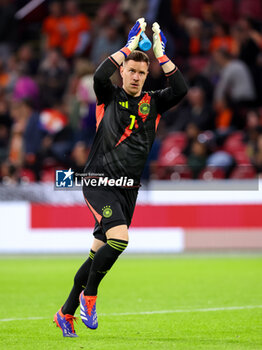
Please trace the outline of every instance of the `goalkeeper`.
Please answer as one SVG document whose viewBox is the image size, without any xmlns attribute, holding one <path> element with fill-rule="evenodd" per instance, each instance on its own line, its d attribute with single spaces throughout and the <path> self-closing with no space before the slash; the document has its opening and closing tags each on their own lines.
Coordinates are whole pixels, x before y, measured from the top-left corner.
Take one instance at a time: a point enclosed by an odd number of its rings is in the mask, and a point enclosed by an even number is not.
<svg viewBox="0 0 262 350">
<path fill-rule="evenodd" d="M 95 217 L 96 223 L 94 230 L 94 241 L 88 258 L 75 275 L 73 287 L 68 298 L 63 306 L 55 315 L 54 320 L 63 332 L 64 337 L 77 337 L 74 328 L 74 314 L 80 302 L 80 315 L 83 322 L 88 328 L 95 329 L 98 325 L 96 310 L 97 290 L 101 281 L 128 245 L 128 228 L 131 223 L 140 184 L 140 178 L 148 155 L 154 140 L 161 114 L 181 101 L 187 92 L 187 87 L 180 71 L 165 53 L 166 40 L 157 23 L 153 23 L 153 49 L 155 56 L 169 81 L 169 87 L 156 91 L 145 92 L 141 90 L 148 74 L 149 58 L 145 53 L 136 50 L 142 31 L 145 31 L 146 23 L 144 18 L 140 18 L 131 29 L 126 46 L 106 59 L 97 69 L 94 76 L 94 88 L 97 98 L 97 132 L 89 156 L 85 170 L 94 180 L 101 176 L 107 179 L 115 179 L 124 178 L 129 180 L 128 186 L 84 186 L 83 190 L 86 202 Z M 122 88 L 113 85 L 109 77 L 119 68 L 123 83 Z"/>
</svg>

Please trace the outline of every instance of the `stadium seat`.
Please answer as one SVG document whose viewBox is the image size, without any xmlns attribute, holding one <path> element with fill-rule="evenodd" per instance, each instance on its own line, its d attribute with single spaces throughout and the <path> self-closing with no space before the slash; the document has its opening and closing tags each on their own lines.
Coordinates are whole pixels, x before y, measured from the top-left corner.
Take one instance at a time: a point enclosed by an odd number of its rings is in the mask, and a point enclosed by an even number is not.
<svg viewBox="0 0 262 350">
<path fill-rule="evenodd" d="M 58 163 L 55 159 L 51 157 L 48 157 L 43 160 L 42 168 L 45 170 L 54 169 L 56 168 L 57 169 L 64 169 L 65 167 L 62 163 Z"/>
<path fill-rule="evenodd" d="M 238 131 L 234 132 L 230 135 L 227 138 L 224 143 L 224 149 L 229 152 L 235 148 L 239 146 L 239 144 L 243 144 L 243 139 L 244 135 L 242 131 Z"/>
<path fill-rule="evenodd" d="M 243 141 L 243 133 L 239 131 L 238 131 L 229 136 L 226 140 L 223 146 L 223 150 L 231 154 L 234 158 L 237 164 L 242 165 L 248 165 L 250 164 L 250 160 L 247 154 L 246 149 L 246 145 Z"/>
<path fill-rule="evenodd" d="M 214 12 L 218 14 L 225 22 L 232 23 L 235 19 L 235 1 L 233 0 L 213 0 L 213 6 Z"/>
<path fill-rule="evenodd" d="M 189 15 L 187 16 L 201 18 L 202 14 L 202 9 L 204 2 L 204 0 L 187 0 L 186 3 L 185 7 L 186 9 L 186 13 Z"/>
<path fill-rule="evenodd" d="M 241 18 L 241 16 L 245 17 L 250 16 L 253 18 L 260 19 L 262 19 L 262 4 L 261 0 L 240 0 L 239 3 L 238 14 Z"/>
<path fill-rule="evenodd" d="M 188 179 L 192 179 L 192 172 L 190 168 L 186 165 L 182 165 L 180 166 L 176 166 L 171 169 L 171 172 L 169 178 L 171 180 L 178 180 L 182 179 L 184 180 Z"/>
<path fill-rule="evenodd" d="M 233 155 L 235 160 L 238 165 L 249 165 L 251 164 L 250 159 L 248 156 L 246 151 L 246 147 L 242 148 L 239 148 L 239 149 L 235 151 Z"/>
<path fill-rule="evenodd" d="M 201 171 L 198 178 L 202 180 L 209 181 L 213 180 L 214 179 L 224 179 L 225 177 L 225 169 L 224 171 L 221 167 L 207 166 L 206 168 Z"/>
<path fill-rule="evenodd" d="M 256 178 L 256 173 L 255 169 L 251 166 L 237 166 L 232 172 L 230 176 L 231 179 L 252 179 Z"/>
<path fill-rule="evenodd" d="M 170 132 L 164 140 L 162 145 L 162 149 L 164 146 L 167 147 L 174 146 L 174 145 L 180 149 L 181 151 L 186 146 L 187 142 L 187 137 L 185 133 L 183 132 L 172 132 L 171 134 Z"/>
<path fill-rule="evenodd" d="M 150 179 L 153 180 L 165 180 L 169 179 L 169 175 L 168 168 L 166 167 L 161 166 L 157 164 L 155 164 L 154 167 L 151 168 L 151 172 Z"/>
<path fill-rule="evenodd" d="M 185 156 L 177 151 L 175 148 L 174 148 L 163 154 L 163 156 L 159 158 L 159 164 L 162 166 L 167 166 L 183 165 L 187 164 L 187 160 Z"/>
<path fill-rule="evenodd" d="M 192 179 L 192 172 L 190 168 L 186 165 L 165 166 L 157 165 L 156 165 L 153 170 L 151 174 L 151 179 L 160 180 L 173 180 L 188 179 Z"/>
<path fill-rule="evenodd" d="M 163 166 L 182 165 L 186 164 L 186 158 L 182 153 L 182 152 L 185 147 L 187 143 L 187 139 L 185 134 L 181 132 L 176 132 L 169 134 L 163 142 L 161 146 L 159 157 L 158 161 L 159 165 Z"/>
<path fill-rule="evenodd" d="M 210 60 L 209 57 L 205 56 L 193 56 L 189 58 L 188 61 L 189 66 L 194 70 L 194 72 L 200 73 L 203 72 Z"/>
<path fill-rule="evenodd" d="M 187 142 L 187 138 L 185 133 L 181 132 L 173 132 L 168 135 L 162 143 L 157 163 L 154 170 L 154 175 L 153 173 L 152 178 L 162 179 L 179 178 L 191 178 L 191 172 L 186 168 L 187 162 L 187 158 L 181 153 L 186 146 Z"/>
<path fill-rule="evenodd" d="M 20 172 L 20 177 L 23 183 L 24 182 L 35 182 L 36 180 L 34 172 L 31 170 L 26 168 L 22 168 Z"/>
<path fill-rule="evenodd" d="M 54 184 L 55 178 L 55 170 L 54 168 L 50 168 L 50 169 L 43 170 L 41 174 L 41 181 L 44 182 L 53 182 Z"/>
</svg>

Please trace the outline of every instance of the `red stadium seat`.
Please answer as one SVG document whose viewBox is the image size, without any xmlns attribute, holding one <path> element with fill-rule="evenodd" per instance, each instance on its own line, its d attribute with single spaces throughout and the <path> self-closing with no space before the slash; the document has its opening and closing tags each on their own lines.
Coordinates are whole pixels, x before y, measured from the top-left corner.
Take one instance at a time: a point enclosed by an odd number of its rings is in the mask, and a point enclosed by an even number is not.
<svg viewBox="0 0 262 350">
<path fill-rule="evenodd" d="M 186 164 L 186 157 L 182 154 L 181 154 L 187 143 L 187 139 L 185 134 L 181 132 L 175 132 L 170 134 L 169 134 L 163 142 L 161 148 L 159 157 L 158 161 L 159 165 L 163 166 L 182 165 Z"/>
<path fill-rule="evenodd" d="M 194 17 L 201 18 L 202 14 L 202 9 L 204 2 L 204 0 L 187 0 L 185 6 L 187 14 L 191 17 Z"/>
<path fill-rule="evenodd" d="M 178 179 L 183 178 L 191 178 L 192 176 L 190 171 L 186 168 L 187 162 L 187 158 L 181 153 L 186 146 L 187 142 L 187 138 L 184 132 L 173 132 L 168 135 L 162 143 L 157 163 L 153 172 L 152 178 L 163 179 L 169 179 L 174 178 Z"/>
<path fill-rule="evenodd" d="M 199 176 L 199 179 L 207 181 L 210 181 L 214 179 L 224 179 L 225 177 L 225 171 L 220 167 L 211 166 L 207 166 L 206 168 L 202 170 Z"/>
<path fill-rule="evenodd" d="M 20 176 L 22 181 L 25 182 L 35 182 L 36 180 L 34 172 L 32 170 L 24 168 L 22 168 L 20 172 Z"/>
<path fill-rule="evenodd" d="M 41 181 L 44 182 L 53 182 L 54 184 L 55 180 L 55 169 L 51 169 L 53 168 L 47 170 L 43 170 L 41 176 Z"/>
<path fill-rule="evenodd" d="M 186 165 L 183 165 L 179 166 L 175 166 L 171 171 L 170 177 L 168 177 L 172 180 L 178 180 L 182 179 L 184 180 L 188 179 L 192 179 L 192 172 L 190 168 Z"/>
<path fill-rule="evenodd" d="M 187 164 L 187 160 L 185 156 L 184 155 L 180 153 L 174 148 L 163 154 L 159 159 L 159 165 L 164 166 L 168 166 L 183 165 Z"/>
<path fill-rule="evenodd" d="M 246 149 L 246 145 L 243 141 L 243 133 L 240 131 L 238 131 L 229 136 L 226 140 L 223 146 L 223 150 L 231 154 L 234 158 L 237 164 L 242 165 L 248 165 L 250 164 L 250 160 L 247 154 Z"/>
<path fill-rule="evenodd" d="M 169 179 L 169 177 L 168 168 L 166 167 L 160 166 L 156 164 L 152 169 L 151 167 L 151 172 L 150 179 L 153 180 L 165 180 Z"/>
<path fill-rule="evenodd" d="M 250 16 L 253 18 L 260 19 L 262 19 L 262 4 L 261 0 L 240 0 L 239 3 L 238 15 L 241 17 L 241 16 L 245 17 Z"/>
<path fill-rule="evenodd" d="M 236 18 L 235 13 L 235 1 L 233 0 L 213 0 L 213 8 L 215 13 L 219 14 L 219 15 L 225 22 L 232 23 L 235 19 Z"/>
<path fill-rule="evenodd" d="M 232 172 L 230 176 L 231 179 L 252 179 L 256 178 L 256 173 L 255 169 L 251 166 L 237 166 Z"/>
<path fill-rule="evenodd" d="M 188 61 L 189 65 L 194 71 L 199 73 L 203 72 L 210 60 L 209 57 L 203 56 L 191 56 L 193 57 L 189 57 Z"/>
<path fill-rule="evenodd" d="M 59 169 L 63 169 L 66 167 L 62 164 L 57 162 L 54 158 L 50 157 L 46 158 L 45 158 L 43 162 L 42 166 L 44 170 L 55 169 L 53 168 Z"/>
<path fill-rule="evenodd" d="M 231 153 L 232 149 L 234 151 L 235 149 L 239 147 L 239 145 L 244 145 L 243 140 L 243 136 L 244 138 L 243 132 L 239 131 L 237 131 L 228 136 L 224 143 L 223 149 L 228 152 Z"/>
<path fill-rule="evenodd" d="M 157 165 L 156 165 L 151 173 L 151 179 L 172 180 L 188 179 L 192 179 L 192 172 L 190 168 L 186 165 L 165 166 Z"/>
<path fill-rule="evenodd" d="M 187 137 L 185 133 L 183 132 L 171 132 L 173 133 L 169 133 L 165 139 L 164 141 L 163 139 L 162 149 L 163 147 L 167 147 L 169 148 L 175 145 L 177 147 L 182 151 L 185 147 L 187 143 Z"/>
<path fill-rule="evenodd" d="M 242 148 L 239 148 L 239 149 L 235 151 L 233 155 L 235 160 L 238 165 L 249 165 L 251 164 L 250 159 L 247 154 L 246 147 Z"/>
</svg>

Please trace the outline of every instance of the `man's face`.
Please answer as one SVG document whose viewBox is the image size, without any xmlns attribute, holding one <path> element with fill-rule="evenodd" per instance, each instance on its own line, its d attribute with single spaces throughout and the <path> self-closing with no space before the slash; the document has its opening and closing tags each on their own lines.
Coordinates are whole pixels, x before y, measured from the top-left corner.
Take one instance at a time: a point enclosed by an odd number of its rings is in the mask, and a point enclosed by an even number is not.
<svg viewBox="0 0 262 350">
<path fill-rule="evenodd" d="M 123 66 L 120 67 L 120 73 L 122 77 L 123 81 L 123 89 L 129 94 L 135 97 L 140 95 L 145 81 L 148 73 L 148 66 L 146 62 L 140 61 L 142 62 L 137 62 L 133 60 L 128 60 L 130 61 L 124 62 Z"/>
</svg>

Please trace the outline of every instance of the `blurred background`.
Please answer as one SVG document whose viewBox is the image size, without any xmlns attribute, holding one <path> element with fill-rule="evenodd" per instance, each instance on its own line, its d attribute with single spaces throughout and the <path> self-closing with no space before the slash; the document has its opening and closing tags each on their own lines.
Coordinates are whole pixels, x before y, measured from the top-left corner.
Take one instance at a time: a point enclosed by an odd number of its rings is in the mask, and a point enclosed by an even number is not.
<svg viewBox="0 0 262 350">
<path fill-rule="evenodd" d="M 55 169 L 72 169 L 77 172 L 83 171 L 95 133 L 95 98 L 92 79 L 95 69 L 105 58 L 125 45 L 128 32 L 138 17 L 145 17 L 148 24 L 146 32 L 152 39 L 151 24 L 157 20 L 167 38 L 167 54 L 183 72 L 190 90 L 182 102 L 162 116 L 155 141 L 143 175 L 144 189 L 140 193 L 131 232 L 134 237 L 130 244 L 129 251 L 176 252 L 199 250 L 262 250 L 262 198 L 259 179 L 262 172 L 262 2 L 258 0 L 117 0 L 113 1 L 91 0 L 44 1 L 0 0 L 0 253 L 77 252 L 88 252 L 92 236 L 93 219 L 85 206 L 81 191 L 54 191 Z M 167 82 L 157 61 L 150 49 L 150 73 L 145 85 L 145 90 L 155 90 L 166 87 Z M 112 78 L 115 84 L 122 84 L 117 72 Z"/>
</svg>

